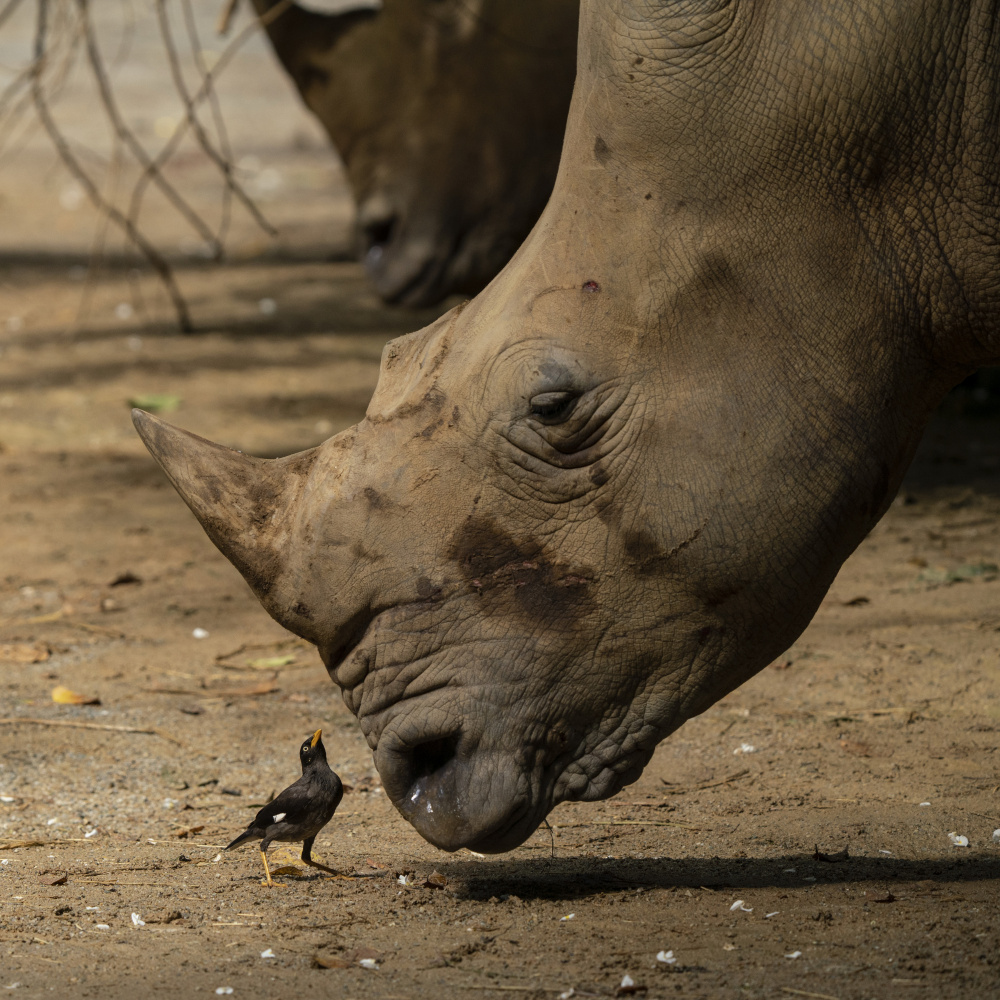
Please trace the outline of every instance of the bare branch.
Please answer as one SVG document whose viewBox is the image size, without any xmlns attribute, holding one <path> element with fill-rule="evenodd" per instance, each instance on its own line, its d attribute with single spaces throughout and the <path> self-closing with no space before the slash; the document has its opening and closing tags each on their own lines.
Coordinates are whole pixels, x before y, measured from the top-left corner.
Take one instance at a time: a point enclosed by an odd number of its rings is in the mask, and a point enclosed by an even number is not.
<svg viewBox="0 0 1000 1000">
<path fill-rule="evenodd" d="M 112 92 L 95 39 L 89 13 L 89 0 L 75 0 L 80 13 L 88 57 L 101 99 L 113 128 L 127 149 L 144 168 L 148 169 L 153 162 L 122 119 Z M 159 171 L 155 170 L 150 178 L 175 208 L 213 249 L 213 257 L 217 259 L 221 256 L 222 249 L 210 229 Z"/>
<path fill-rule="evenodd" d="M 204 102 L 212 91 L 216 80 L 239 50 L 260 28 L 264 28 L 293 5 L 294 0 L 281 0 L 272 9 L 248 25 L 227 45 L 211 70 L 206 71 L 202 84 L 191 99 L 191 106 L 196 109 Z M 144 171 L 134 186 L 128 214 L 130 219 L 136 219 L 153 173 L 163 167 L 173 155 L 187 131 L 189 123 L 186 117 L 178 124 L 170 138 L 154 159 L 151 166 Z"/>
<path fill-rule="evenodd" d="M 276 231 L 261 213 L 234 178 L 231 163 L 216 151 L 200 121 L 185 82 L 165 9 L 165 0 L 156 0 L 157 10 L 161 33 L 167 52 L 175 87 L 185 106 L 188 123 L 199 145 L 220 171 L 227 187 L 240 201 L 258 224 L 270 235 L 276 235 Z M 214 96 L 211 74 L 207 70 L 202 76 L 206 94 Z"/>
<path fill-rule="evenodd" d="M 31 80 L 32 96 L 39 119 L 67 169 L 81 186 L 94 206 L 121 229 L 144 255 L 158 274 L 172 300 L 181 330 L 192 333 L 193 327 L 186 303 L 177 286 L 171 268 L 157 250 L 119 210 L 105 199 L 95 183 L 82 166 L 63 136 L 51 115 L 42 86 L 42 75 L 45 65 L 48 34 L 49 0 L 38 0 L 38 12 Z"/>
</svg>

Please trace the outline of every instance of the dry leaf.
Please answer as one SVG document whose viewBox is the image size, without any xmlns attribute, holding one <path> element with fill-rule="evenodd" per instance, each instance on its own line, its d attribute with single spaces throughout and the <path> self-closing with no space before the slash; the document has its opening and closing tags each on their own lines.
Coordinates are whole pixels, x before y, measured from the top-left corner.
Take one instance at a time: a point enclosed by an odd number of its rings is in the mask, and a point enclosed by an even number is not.
<svg viewBox="0 0 1000 1000">
<path fill-rule="evenodd" d="M 67 873 L 63 872 L 57 874 L 40 876 L 38 880 L 42 885 L 54 886 L 66 884 L 67 880 Z"/>
<path fill-rule="evenodd" d="M 31 644 L 24 643 L 0 644 L 0 661 L 31 664 L 47 661 L 51 655 L 51 651 L 47 644 L 40 642 Z"/>
<path fill-rule="evenodd" d="M 278 868 L 271 868 L 271 872 L 272 876 L 278 876 L 305 877 L 306 869 L 293 865 L 284 865 Z"/>
<path fill-rule="evenodd" d="M 293 654 L 288 655 L 258 658 L 247 662 L 248 667 L 255 670 L 270 670 L 279 669 L 294 664 L 297 657 Z"/>
<path fill-rule="evenodd" d="M 435 871 L 429 875 L 423 884 L 424 887 L 438 889 L 443 889 L 447 884 L 447 878 L 443 875 Z"/>
<path fill-rule="evenodd" d="M 344 969 L 353 967 L 353 963 L 341 957 L 317 953 L 313 958 L 313 968 L 338 969 Z"/>
<path fill-rule="evenodd" d="M 184 829 L 183 829 L 175 833 L 174 836 L 179 839 L 185 839 L 189 836 L 200 832 L 204 829 L 204 825 L 199 825 Z"/>
<path fill-rule="evenodd" d="M 52 702 L 59 704 L 80 705 L 97 705 L 101 704 L 100 699 L 96 697 L 79 694 L 61 685 L 54 688 L 51 693 Z"/>
</svg>

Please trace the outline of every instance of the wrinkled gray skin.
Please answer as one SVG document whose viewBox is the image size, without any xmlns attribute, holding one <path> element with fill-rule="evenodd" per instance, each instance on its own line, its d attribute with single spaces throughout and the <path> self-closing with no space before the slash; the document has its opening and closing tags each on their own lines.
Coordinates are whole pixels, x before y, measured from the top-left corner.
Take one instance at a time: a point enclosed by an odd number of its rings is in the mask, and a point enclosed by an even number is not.
<svg viewBox="0 0 1000 1000">
<path fill-rule="evenodd" d="M 406 305 L 429 305 L 452 293 L 477 293 L 508 261 L 542 212 L 556 176 L 575 71 L 578 0 L 385 0 L 377 13 L 367 8 L 328 16 L 293 6 L 266 25 L 272 44 L 308 105 L 322 123 L 343 160 L 358 207 L 359 254 L 382 299 Z M 267 13 L 278 0 L 253 0 L 258 13 Z"/>
<path fill-rule="evenodd" d="M 608 797 L 637 777 L 660 740 L 766 665 L 800 634 L 840 566 L 889 504 L 930 411 L 949 387 L 980 364 L 1000 360 L 997 326 L 1000 88 L 994 8 L 985 3 L 871 2 L 587 0 L 583 6 L 578 77 L 560 175 L 544 216 L 513 260 L 477 300 L 385 348 L 380 381 L 364 421 L 309 452 L 272 462 L 240 456 L 138 413 L 140 432 L 188 503 L 278 621 L 315 643 L 364 729 L 388 795 L 424 837 L 445 849 L 508 850 L 524 840 L 557 801 Z"/>
</svg>

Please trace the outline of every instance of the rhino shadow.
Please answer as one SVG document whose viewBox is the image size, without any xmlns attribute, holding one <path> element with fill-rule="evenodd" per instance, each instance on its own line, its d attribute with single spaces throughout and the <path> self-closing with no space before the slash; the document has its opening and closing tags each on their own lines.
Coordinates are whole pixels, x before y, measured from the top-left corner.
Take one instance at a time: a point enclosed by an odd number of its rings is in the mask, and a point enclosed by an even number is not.
<svg viewBox="0 0 1000 1000">
<path fill-rule="evenodd" d="M 1000 859 L 984 854 L 972 855 L 966 859 L 940 858 L 924 860 L 858 857 L 835 863 L 814 860 L 811 854 L 789 854 L 776 858 L 693 858 L 597 859 L 580 857 L 520 860 L 506 859 L 489 862 L 462 861 L 442 864 L 437 867 L 456 887 L 460 898 L 481 901 L 508 896 L 532 900 L 580 899 L 597 893 L 636 889 L 707 889 L 713 891 L 771 888 L 786 889 L 876 882 L 890 887 L 913 882 L 932 882 L 943 885 L 1000 880 Z M 795 874 L 784 871 L 795 867 Z"/>
</svg>

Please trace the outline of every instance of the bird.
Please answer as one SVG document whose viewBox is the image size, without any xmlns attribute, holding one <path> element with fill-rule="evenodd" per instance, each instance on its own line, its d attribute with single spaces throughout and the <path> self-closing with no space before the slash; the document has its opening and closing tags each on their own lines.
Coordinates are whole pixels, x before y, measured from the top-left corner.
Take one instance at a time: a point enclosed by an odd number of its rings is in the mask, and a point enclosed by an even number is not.
<svg viewBox="0 0 1000 1000">
<path fill-rule="evenodd" d="M 299 752 L 303 775 L 259 811 L 247 828 L 226 847 L 227 851 L 252 840 L 260 840 L 260 852 L 267 880 L 260 883 L 272 887 L 284 885 L 273 881 L 265 852 L 273 841 L 303 842 L 301 859 L 308 865 L 336 876 L 338 872 L 312 859 L 311 850 L 317 834 L 332 818 L 343 797 L 343 785 L 340 778 L 329 766 L 322 738 L 322 729 L 318 729 L 301 746 Z"/>
</svg>

